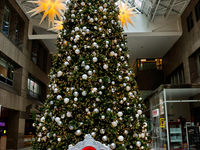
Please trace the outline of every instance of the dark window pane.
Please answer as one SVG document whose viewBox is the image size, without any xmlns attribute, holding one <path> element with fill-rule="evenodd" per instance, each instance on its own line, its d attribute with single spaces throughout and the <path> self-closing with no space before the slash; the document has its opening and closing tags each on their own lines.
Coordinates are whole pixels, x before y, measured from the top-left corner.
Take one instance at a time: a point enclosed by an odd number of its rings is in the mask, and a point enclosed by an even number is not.
<svg viewBox="0 0 200 150">
<path fill-rule="evenodd" d="M 9 30 L 10 18 L 10 11 L 8 7 L 6 5 L 4 8 L 3 22 L 3 24 L 2 28 L 3 32 L 7 35 L 9 34 Z"/>
<path fill-rule="evenodd" d="M 6 82 L 6 78 L 5 77 L 0 75 L 0 81 L 4 82 L 5 84 Z"/>
<path fill-rule="evenodd" d="M 13 81 L 8 79 L 7 80 L 7 84 L 11 86 L 13 86 Z"/>
<path fill-rule="evenodd" d="M 29 77 L 28 82 L 28 87 L 27 94 L 35 98 L 39 98 L 38 99 L 40 98 L 41 85 L 33 79 L 30 79 Z"/>
<path fill-rule="evenodd" d="M 200 3 L 199 1 L 195 7 L 196 17 L 197 22 L 200 18 Z"/>
<path fill-rule="evenodd" d="M 193 16 L 191 12 L 190 14 L 187 18 L 188 33 L 194 26 L 193 19 Z"/>
</svg>

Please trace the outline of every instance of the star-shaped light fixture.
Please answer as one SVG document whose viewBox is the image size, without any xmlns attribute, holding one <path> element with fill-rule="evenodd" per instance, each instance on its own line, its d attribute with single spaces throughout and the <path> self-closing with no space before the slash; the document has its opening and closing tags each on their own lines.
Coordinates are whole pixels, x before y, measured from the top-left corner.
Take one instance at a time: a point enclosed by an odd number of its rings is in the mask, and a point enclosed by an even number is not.
<svg viewBox="0 0 200 150">
<path fill-rule="evenodd" d="M 59 31 L 62 29 L 63 29 L 63 21 L 61 21 L 55 20 L 54 23 L 55 23 L 53 28 L 52 28 L 48 30 Z"/>
<path fill-rule="evenodd" d="M 128 2 L 128 0 L 125 2 L 124 6 L 122 6 L 121 1 L 122 0 L 119 0 L 118 3 L 120 11 L 119 18 L 121 20 L 121 24 L 123 28 L 124 24 L 128 30 L 127 23 L 128 21 L 134 28 L 134 22 L 129 18 L 131 17 L 135 17 L 136 12 L 132 12 L 135 8 L 136 10 L 136 7 L 130 8 L 131 5 L 127 6 Z"/>
<path fill-rule="evenodd" d="M 67 1 L 65 0 L 39 0 L 35 1 L 30 1 L 28 2 L 34 3 L 39 5 L 39 6 L 32 10 L 27 13 L 31 13 L 34 12 L 31 16 L 31 17 L 39 13 L 44 12 L 40 22 L 41 23 L 48 14 L 49 27 L 52 22 L 53 27 L 54 25 L 54 21 L 56 14 L 57 16 L 61 21 L 63 19 L 60 17 L 65 15 L 63 14 L 62 10 L 64 11 L 66 8 L 66 4 L 62 3 Z"/>
</svg>

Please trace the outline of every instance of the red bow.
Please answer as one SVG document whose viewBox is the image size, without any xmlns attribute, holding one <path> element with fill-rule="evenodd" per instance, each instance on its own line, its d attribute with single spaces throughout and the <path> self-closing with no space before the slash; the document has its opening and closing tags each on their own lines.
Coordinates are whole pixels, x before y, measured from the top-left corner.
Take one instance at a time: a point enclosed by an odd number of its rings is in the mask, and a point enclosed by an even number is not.
<svg viewBox="0 0 200 150">
<path fill-rule="evenodd" d="M 88 146 L 88 147 L 83 148 L 82 150 L 97 150 L 93 147 Z"/>
</svg>

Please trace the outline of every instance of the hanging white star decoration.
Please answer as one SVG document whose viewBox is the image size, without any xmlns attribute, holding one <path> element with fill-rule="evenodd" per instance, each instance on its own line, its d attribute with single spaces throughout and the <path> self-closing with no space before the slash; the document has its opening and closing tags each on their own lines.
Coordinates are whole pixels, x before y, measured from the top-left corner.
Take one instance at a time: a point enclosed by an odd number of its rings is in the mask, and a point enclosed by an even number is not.
<svg viewBox="0 0 200 150">
<path fill-rule="evenodd" d="M 54 25 L 54 20 L 56 15 L 60 20 L 62 20 L 62 16 L 64 16 L 63 10 L 64 12 L 66 9 L 66 4 L 62 3 L 67 1 L 65 0 L 38 0 L 36 1 L 27 1 L 33 3 L 34 3 L 38 5 L 39 5 L 39 6 L 28 12 L 26 13 L 34 13 L 31 16 L 31 17 L 42 12 L 44 12 L 40 22 L 41 24 L 42 22 L 47 15 L 48 15 L 49 27 L 52 22 L 53 27 Z"/>
<path fill-rule="evenodd" d="M 124 6 L 122 6 L 121 1 L 122 0 L 119 0 L 118 3 L 120 11 L 119 18 L 121 21 L 121 25 L 123 28 L 124 24 L 128 30 L 127 23 L 128 21 L 134 28 L 134 23 L 130 18 L 130 17 L 134 17 L 137 15 L 134 15 L 138 12 L 133 12 L 134 9 L 135 11 L 136 7 L 130 8 L 131 5 L 128 6 L 127 3 L 128 5 L 128 0 L 125 2 Z"/>
</svg>

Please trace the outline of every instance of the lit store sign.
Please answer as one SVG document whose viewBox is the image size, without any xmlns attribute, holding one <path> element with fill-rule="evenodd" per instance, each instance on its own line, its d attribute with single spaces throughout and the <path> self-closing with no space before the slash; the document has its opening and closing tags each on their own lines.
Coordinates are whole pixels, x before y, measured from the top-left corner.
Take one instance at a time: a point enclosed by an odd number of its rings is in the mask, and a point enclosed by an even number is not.
<svg viewBox="0 0 200 150">
<path fill-rule="evenodd" d="M 5 122 L 0 122 L 0 127 L 4 127 L 5 126 Z"/>
<path fill-rule="evenodd" d="M 159 109 L 156 109 L 152 111 L 153 117 L 155 117 L 159 116 Z"/>
</svg>

